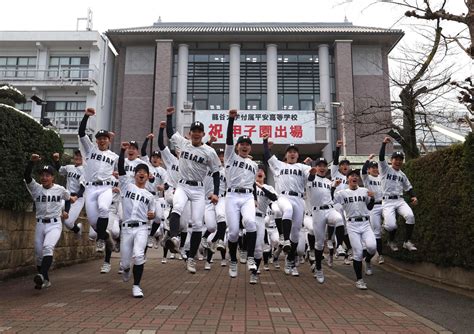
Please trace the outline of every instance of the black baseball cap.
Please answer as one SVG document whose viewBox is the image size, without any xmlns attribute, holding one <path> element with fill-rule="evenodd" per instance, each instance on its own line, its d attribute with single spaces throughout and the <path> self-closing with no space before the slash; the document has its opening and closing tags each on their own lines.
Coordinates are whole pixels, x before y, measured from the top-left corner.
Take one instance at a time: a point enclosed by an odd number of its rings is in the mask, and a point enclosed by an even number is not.
<svg viewBox="0 0 474 334">
<path fill-rule="evenodd" d="M 375 161 L 370 161 L 368 165 L 368 168 L 378 168 L 378 163 Z"/>
<path fill-rule="evenodd" d="M 100 130 L 96 133 L 95 138 L 104 137 L 104 136 L 109 138 L 110 140 L 110 135 L 108 131 L 103 129 Z"/>
<path fill-rule="evenodd" d="M 346 164 L 350 165 L 350 161 L 347 159 L 342 159 L 344 160 L 339 161 L 339 165 Z"/>
<path fill-rule="evenodd" d="M 245 135 L 241 136 L 240 136 L 237 141 L 237 144 L 243 143 L 245 142 L 251 145 L 252 143 L 252 141 L 249 136 Z"/>
<path fill-rule="evenodd" d="M 291 144 L 289 145 L 288 145 L 285 152 L 287 152 L 292 149 L 297 151 L 299 154 L 299 149 L 295 144 Z"/>
<path fill-rule="evenodd" d="M 139 146 L 137 141 L 133 141 L 133 140 L 128 143 L 130 144 L 128 145 L 133 146 L 137 149 L 139 149 Z"/>
<path fill-rule="evenodd" d="M 151 156 L 156 156 L 161 157 L 161 152 L 156 150 L 152 152 Z"/>
<path fill-rule="evenodd" d="M 217 156 L 218 155 L 224 154 L 224 149 L 223 148 L 220 148 L 216 149 Z"/>
<path fill-rule="evenodd" d="M 196 121 L 191 124 L 190 131 L 194 131 L 196 130 L 205 132 L 204 131 L 204 127 L 203 123 L 199 121 Z"/>
<path fill-rule="evenodd" d="M 325 158 L 321 157 L 319 158 L 317 158 L 314 163 L 314 166 L 317 166 L 322 163 L 326 165 L 327 167 L 328 163 L 327 160 Z"/>
<path fill-rule="evenodd" d="M 396 158 L 400 158 L 404 159 L 404 157 L 405 157 L 403 152 L 399 151 L 396 151 L 392 153 L 391 159 Z"/>
<path fill-rule="evenodd" d="M 360 176 L 360 172 L 359 169 L 352 169 L 348 172 L 347 176 L 349 176 L 353 174 L 358 175 L 356 176 Z"/>
<path fill-rule="evenodd" d="M 54 175 L 55 171 L 55 170 L 52 166 L 48 165 L 46 165 L 42 167 L 39 173 L 41 174 L 43 173 L 47 173 L 51 175 Z"/>
<path fill-rule="evenodd" d="M 135 174 L 140 170 L 145 170 L 149 175 L 149 168 L 147 164 L 142 163 L 138 164 L 135 168 Z"/>
<path fill-rule="evenodd" d="M 266 170 L 265 165 L 263 164 L 258 164 L 257 167 L 259 169 Z"/>
</svg>

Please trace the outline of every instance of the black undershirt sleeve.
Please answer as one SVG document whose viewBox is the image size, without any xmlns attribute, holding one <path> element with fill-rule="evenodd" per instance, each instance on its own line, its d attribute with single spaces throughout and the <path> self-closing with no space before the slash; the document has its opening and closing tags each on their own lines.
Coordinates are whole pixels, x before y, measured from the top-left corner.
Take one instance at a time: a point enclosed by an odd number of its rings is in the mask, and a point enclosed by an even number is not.
<svg viewBox="0 0 474 334">
<path fill-rule="evenodd" d="M 86 128 L 89 116 L 88 115 L 84 115 L 82 120 L 81 121 L 78 132 L 79 136 L 79 137 L 83 138 L 82 137 L 86 136 Z"/>
</svg>

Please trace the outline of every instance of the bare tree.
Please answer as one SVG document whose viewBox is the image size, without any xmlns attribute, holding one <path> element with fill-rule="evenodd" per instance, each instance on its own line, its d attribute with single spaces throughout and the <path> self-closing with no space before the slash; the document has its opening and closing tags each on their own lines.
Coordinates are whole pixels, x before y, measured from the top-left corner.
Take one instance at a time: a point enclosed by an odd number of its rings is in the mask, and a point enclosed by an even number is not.
<svg viewBox="0 0 474 334">
<path fill-rule="evenodd" d="M 451 84 L 459 89 L 458 101 L 465 106 L 468 111 L 470 115 L 465 115 L 464 119 L 467 122 L 471 129 L 471 131 L 474 131 L 474 91 L 474 84 L 471 78 L 469 77 L 462 82 L 458 82 L 454 81 Z"/>
</svg>

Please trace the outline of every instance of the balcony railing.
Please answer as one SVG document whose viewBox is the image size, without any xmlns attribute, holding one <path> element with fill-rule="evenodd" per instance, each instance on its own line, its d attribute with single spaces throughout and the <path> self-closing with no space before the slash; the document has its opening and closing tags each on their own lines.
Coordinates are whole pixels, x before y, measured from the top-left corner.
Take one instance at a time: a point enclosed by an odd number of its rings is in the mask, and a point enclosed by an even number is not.
<svg viewBox="0 0 474 334">
<path fill-rule="evenodd" d="M 27 81 L 70 82 L 88 82 L 97 84 L 98 72 L 98 68 L 95 66 L 87 66 L 89 67 L 67 66 L 51 67 L 47 69 L 39 69 L 24 67 L 0 67 L 0 80 L 17 81 Z"/>
<path fill-rule="evenodd" d="M 78 130 L 81 121 L 84 115 L 84 111 L 58 111 L 54 112 L 47 112 L 45 117 L 49 118 L 54 127 L 61 133 L 68 133 L 73 132 Z"/>
</svg>

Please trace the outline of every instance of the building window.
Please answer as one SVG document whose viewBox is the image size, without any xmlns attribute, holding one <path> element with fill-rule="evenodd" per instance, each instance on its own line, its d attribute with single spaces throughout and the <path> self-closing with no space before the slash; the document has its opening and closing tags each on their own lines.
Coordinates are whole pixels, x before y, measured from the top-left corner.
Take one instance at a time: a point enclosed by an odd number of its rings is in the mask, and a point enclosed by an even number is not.
<svg viewBox="0 0 474 334">
<path fill-rule="evenodd" d="M 16 109 L 20 110 L 26 113 L 31 113 L 32 109 L 32 103 L 33 102 L 29 101 L 25 103 L 16 104 Z"/>
<path fill-rule="evenodd" d="M 36 57 L 0 57 L 0 77 L 9 78 L 31 78 L 35 76 L 36 64 Z"/>
<path fill-rule="evenodd" d="M 279 110 L 314 110 L 315 103 L 319 102 L 320 85 L 319 78 L 319 60 L 318 55 L 308 54 L 298 54 L 284 53 L 278 55 L 278 106 Z"/>
<path fill-rule="evenodd" d="M 46 107 L 46 117 L 50 119 L 51 123 L 60 130 L 77 130 L 81 121 L 83 117 L 86 106 L 86 101 L 48 101 Z"/>
<path fill-rule="evenodd" d="M 266 110 L 267 72 L 266 55 L 255 53 L 244 54 L 241 54 L 240 63 L 240 105 L 241 109 L 252 110 Z"/>
<path fill-rule="evenodd" d="M 64 78 L 76 80 L 85 79 L 89 78 L 89 57 L 85 56 L 53 56 L 50 57 L 48 77 L 53 78 Z"/>
<path fill-rule="evenodd" d="M 187 99 L 192 102 L 195 110 L 223 110 L 228 109 L 229 79 L 229 55 L 225 54 L 190 54 L 188 60 Z M 176 80 L 177 74 L 177 67 L 173 76 L 173 80 Z M 177 56 L 175 56 L 175 62 L 177 62 Z M 176 91 L 175 86 L 172 90 Z"/>
</svg>

